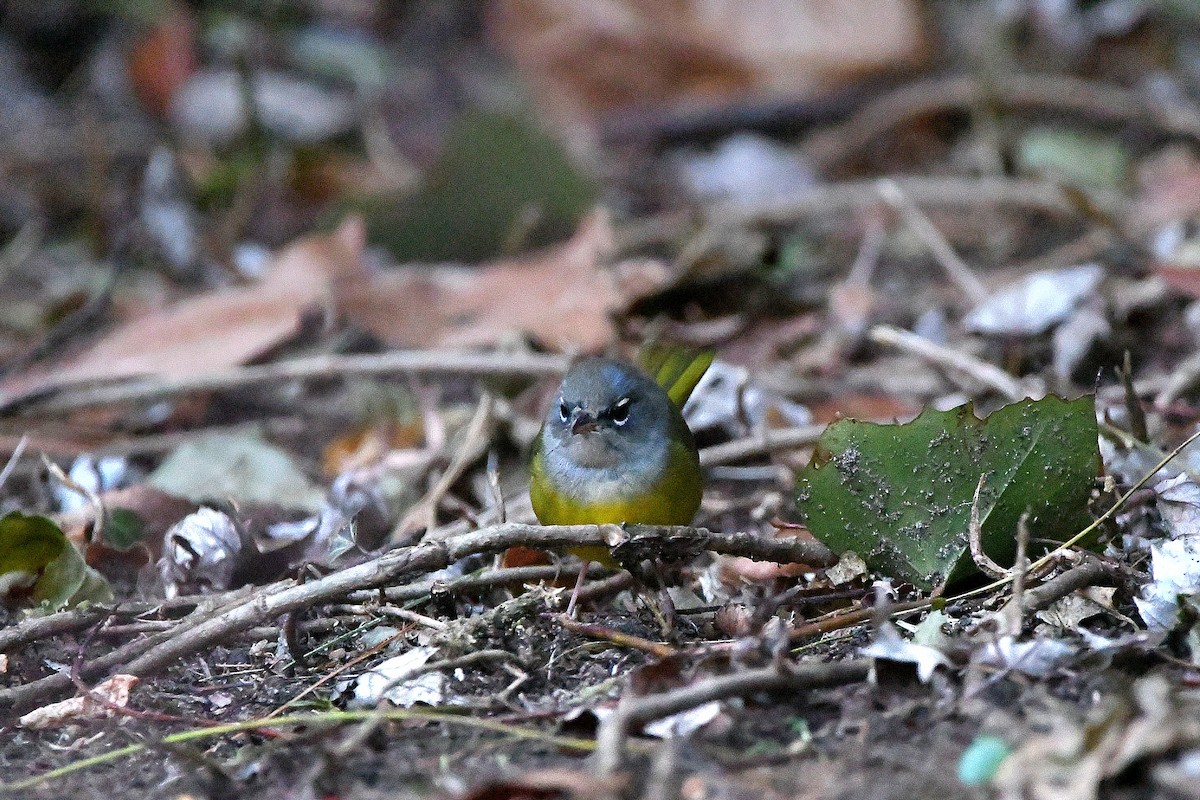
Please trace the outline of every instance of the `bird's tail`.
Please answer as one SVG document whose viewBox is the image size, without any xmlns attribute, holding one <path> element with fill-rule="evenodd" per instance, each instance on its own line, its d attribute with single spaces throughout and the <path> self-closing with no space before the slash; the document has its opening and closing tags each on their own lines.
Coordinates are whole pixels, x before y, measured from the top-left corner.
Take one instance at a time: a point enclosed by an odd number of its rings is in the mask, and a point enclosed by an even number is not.
<svg viewBox="0 0 1200 800">
<path fill-rule="evenodd" d="M 662 386 L 676 407 L 681 409 L 704 374 L 712 363 L 715 355 L 713 351 L 692 352 L 678 347 L 655 346 L 643 348 L 638 359 L 640 366 Z"/>
</svg>

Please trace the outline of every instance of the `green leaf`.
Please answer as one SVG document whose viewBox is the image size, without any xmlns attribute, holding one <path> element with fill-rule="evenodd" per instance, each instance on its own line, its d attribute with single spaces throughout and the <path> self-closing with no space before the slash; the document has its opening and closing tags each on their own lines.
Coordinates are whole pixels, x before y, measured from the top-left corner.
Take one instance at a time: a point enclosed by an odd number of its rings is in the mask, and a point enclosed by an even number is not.
<svg viewBox="0 0 1200 800">
<path fill-rule="evenodd" d="M 945 412 L 926 410 L 910 423 L 885 425 L 845 419 L 831 424 L 822 435 L 811 462 L 798 478 L 798 501 L 812 532 L 835 551 L 855 550 L 874 571 L 929 589 L 948 576 L 953 582 L 976 572 L 968 546 L 968 528 L 974 494 L 981 475 L 986 477 L 979 502 L 983 550 L 1000 564 L 1010 565 L 1015 557 L 1017 524 L 1022 513 L 1028 510 L 1031 539 L 1061 541 L 1088 523 L 1087 501 L 1100 465 L 1094 399 L 1089 395 L 1070 402 L 1050 395 L 1038 401 L 1025 400 L 999 409 L 984 421 L 975 417 L 971 403 Z"/>
<path fill-rule="evenodd" d="M 99 601 L 112 599 L 111 588 L 102 576 L 86 564 L 82 556 L 55 524 L 45 517 L 13 512 L 0 519 L 0 585 L 7 595 L 21 588 L 28 589 L 28 598 L 48 610 L 56 610 L 88 600 Z"/>
<path fill-rule="evenodd" d="M 1090 136 L 1071 130 L 1051 128 L 1036 128 L 1027 132 L 1019 143 L 1017 159 L 1021 170 L 1087 188 L 1098 189 L 1119 189 L 1126 182 L 1129 158 L 1120 141 L 1114 136 Z"/>
<path fill-rule="evenodd" d="M 266 441 L 257 433 L 235 433 L 213 432 L 193 437 L 170 454 L 147 479 L 149 485 L 162 491 L 200 503 L 219 498 L 246 504 L 270 504 L 316 512 L 324 495 L 304 474 L 285 450 Z"/>
<path fill-rule="evenodd" d="M 132 510 L 120 508 L 114 508 L 109 513 L 109 517 L 104 528 L 104 539 L 105 543 L 119 550 L 128 550 L 142 540 L 144 536 L 144 522 L 138 514 Z"/>
<path fill-rule="evenodd" d="M 440 161 L 431 168 L 416 195 L 406 199 L 392 197 L 378 198 L 362 203 L 372 240 L 385 244 L 400 261 L 480 261 L 510 252 L 513 245 L 540 246 L 567 238 L 598 198 L 597 182 L 575 167 L 560 145 L 525 119 L 497 112 L 472 112 L 465 114 L 452 126 Z"/>
</svg>

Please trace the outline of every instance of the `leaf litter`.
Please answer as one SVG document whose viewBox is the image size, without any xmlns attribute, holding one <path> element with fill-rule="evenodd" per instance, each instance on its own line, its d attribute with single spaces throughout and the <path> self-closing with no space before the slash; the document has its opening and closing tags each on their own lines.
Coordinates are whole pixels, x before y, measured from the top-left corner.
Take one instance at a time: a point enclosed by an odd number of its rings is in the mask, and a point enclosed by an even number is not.
<svg viewBox="0 0 1200 800">
<path fill-rule="evenodd" d="M 3 89 L 27 110 L 0 134 L 4 170 L 2 275 L 11 309 L 0 328 L 6 437 L 53 442 L 66 459 L 47 479 L 27 456 L 5 470 L 3 506 L 26 536 L 0 553 L 8 569 L 0 625 L 0 717 L 65 707 L 54 728 L 17 732 L 0 745 L 5 788 L 77 797 L 106 781 L 129 797 L 248 790 L 250 773 L 265 796 L 434 796 L 619 795 L 1063 797 L 1188 796 L 1200 747 L 1191 719 L 1197 657 L 1194 454 L 1165 457 L 1195 429 L 1194 141 L 1200 129 L 1163 51 L 1193 58 L 1186 8 L 1140 7 L 1123 28 L 1086 5 L 1036 10 L 983 2 L 935 23 L 921 3 L 810 5 L 681 3 L 665 40 L 657 6 L 632 0 L 562 16 L 563 3 L 497 3 L 438 16 L 418 7 L 270 22 L 240 7 L 213 16 L 181 7 L 130 36 L 69 44 L 76 76 L 62 86 L 18 16 L 5 17 Z M 531 525 L 524 460 L 565 353 L 633 350 L 654 337 L 717 350 L 720 359 L 690 412 L 710 477 L 695 531 L 550 530 Z M 636 576 L 591 571 L 581 621 L 557 617 L 576 566 L 537 550 L 625 540 Z M 124 673 L 137 676 L 115 723 L 88 721 L 93 689 Z M 1057 54 L 1053 68 L 1012 50 L 994 81 L 961 78 L 1016 40 Z M 354 357 L 420 347 L 408 366 L 349 378 Z M 351 689 L 374 678 L 396 685 L 362 693 L 363 715 L 339 717 Z M 1152 73 L 1156 108 L 1121 87 Z M 522 79 L 543 119 L 506 100 Z M 168 746 L 133 753 L 117 728 Z M 796 475 L 811 530 L 796 528 Z M 102 395 L 136 379 L 150 394 Z M 433 30 L 445 61 L 417 42 Z M 983 551 L 970 551 L 973 506 Z"/>
</svg>

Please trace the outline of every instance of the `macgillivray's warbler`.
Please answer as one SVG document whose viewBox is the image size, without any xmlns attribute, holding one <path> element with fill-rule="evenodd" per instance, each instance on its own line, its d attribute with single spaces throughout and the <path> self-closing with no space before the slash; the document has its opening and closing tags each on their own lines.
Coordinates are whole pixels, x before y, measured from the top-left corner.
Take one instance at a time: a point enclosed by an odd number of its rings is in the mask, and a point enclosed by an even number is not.
<svg viewBox="0 0 1200 800">
<path fill-rule="evenodd" d="M 539 522 L 553 525 L 622 523 L 670 525 L 689 525 L 699 508 L 703 489 L 703 476 L 694 439 L 680 411 L 713 359 L 711 351 L 694 356 L 671 350 L 648 351 L 641 360 L 647 371 L 612 359 L 592 358 L 579 361 L 565 375 L 536 440 L 531 463 L 531 501 Z M 572 616 L 589 561 L 616 566 L 605 546 L 582 546 L 568 549 L 584 561 L 566 613 Z"/>
</svg>

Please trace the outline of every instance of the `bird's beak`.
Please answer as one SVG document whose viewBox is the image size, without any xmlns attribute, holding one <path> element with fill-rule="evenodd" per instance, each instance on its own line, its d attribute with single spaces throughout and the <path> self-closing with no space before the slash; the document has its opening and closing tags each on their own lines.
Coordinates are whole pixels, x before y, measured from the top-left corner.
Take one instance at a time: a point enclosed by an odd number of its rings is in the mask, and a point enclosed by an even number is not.
<svg viewBox="0 0 1200 800">
<path fill-rule="evenodd" d="M 579 434 L 593 432 L 599 427 L 596 418 L 589 413 L 578 408 L 571 417 L 570 428 L 572 434 Z"/>
</svg>

